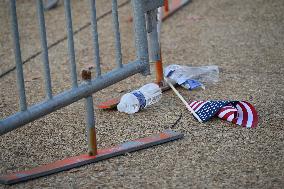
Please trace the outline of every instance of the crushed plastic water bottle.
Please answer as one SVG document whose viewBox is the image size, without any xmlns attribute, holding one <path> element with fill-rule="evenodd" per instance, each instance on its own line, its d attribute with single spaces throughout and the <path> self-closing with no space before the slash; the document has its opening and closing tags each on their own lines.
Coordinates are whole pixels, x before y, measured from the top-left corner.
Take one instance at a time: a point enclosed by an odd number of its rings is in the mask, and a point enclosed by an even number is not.
<svg viewBox="0 0 284 189">
<path fill-rule="evenodd" d="M 123 95 L 121 99 L 119 104 L 117 106 L 118 111 L 123 112 L 129 114 L 133 114 L 151 105 L 156 103 L 160 100 L 162 96 L 162 92 L 160 88 L 157 84 L 153 83 L 150 83 L 143 86 L 139 89 Z"/>
<path fill-rule="evenodd" d="M 205 84 L 214 84 L 218 82 L 219 78 L 219 71 L 218 66 L 212 65 L 208 66 L 194 67 L 175 65 L 170 65 L 165 68 L 165 72 L 164 75 L 169 78 L 170 78 L 172 83 L 174 82 L 189 90 L 190 90 L 201 87 L 201 88 L 205 89 L 204 83 Z"/>
</svg>

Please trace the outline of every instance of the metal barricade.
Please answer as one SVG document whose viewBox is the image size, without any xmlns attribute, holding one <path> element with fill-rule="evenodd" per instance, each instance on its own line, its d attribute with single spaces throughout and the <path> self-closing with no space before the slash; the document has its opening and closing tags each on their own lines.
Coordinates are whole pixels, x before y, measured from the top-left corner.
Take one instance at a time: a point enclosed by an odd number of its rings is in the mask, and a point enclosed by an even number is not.
<svg viewBox="0 0 284 189">
<path fill-rule="evenodd" d="M 49 65 L 48 52 L 43 4 L 42 0 L 36 0 L 40 35 L 41 39 L 42 55 L 45 82 L 46 100 L 29 107 L 27 105 L 25 90 L 24 77 L 22 65 L 21 52 L 17 19 L 16 4 L 16 0 L 10 0 L 11 17 L 12 33 L 14 45 L 14 50 L 16 66 L 18 91 L 19 97 L 20 111 L 0 121 L 0 136 L 37 119 L 41 117 L 73 103 L 85 97 L 88 103 L 86 103 L 88 115 L 88 125 L 94 125 L 94 117 L 92 109 L 92 100 L 91 95 L 96 92 L 135 74 L 140 73 L 146 75 L 150 73 L 146 22 L 145 17 L 145 13 L 150 14 L 155 11 L 158 7 L 163 5 L 163 0 L 132 0 L 132 4 L 134 19 L 135 40 L 136 54 L 137 59 L 126 64 L 122 64 L 122 56 L 120 39 L 120 35 L 117 6 L 117 0 L 112 0 L 112 9 L 113 25 L 115 37 L 116 59 L 117 68 L 105 74 L 101 74 L 99 45 L 98 38 L 95 0 L 90 0 L 91 13 L 91 25 L 93 37 L 93 43 L 95 60 L 94 63 L 96 70 L 96 78 L 92 79 L 88 78 L 88 82 L 84 82 L 78 85 L 77 78 L 75 56 L 70 0 L 64 0 L 68 46 L 69 61 L 71 69 L 72 88 L 53 97 L 51 78 Z M 148 24 L 148 32 L 154 34 L 151 38 L 151 42 L 152 46 L 157 46 L 153 49 L 157 50 L 158 42 L 155 27 L 150 27 L 151 19 Z"/>
<path fill-rule="evenodd" d="M 43 3 L 42 0 L 36 0 L 42 51 L 42 56 L 45 84 L 45 90 L 46 100 L 29 107 L 28 108 L 27 104 L 20 46 L 16 5 L 16 0 L 10 0 L 11 17 L 12 35 L 14 43 L 14 51 L 16 64 L 17 82 L 19 97 L 20 111 L 0 121 L 0 136 L 39 118 L 71 104 L 81 99 L 85 98 L 88 150 L 88 154 L 80 155 L 38 167 L 30 170 L 18 172 L 0 176 L 0 183 L 11 184 L 39 177 L 66 170 L 126 153 L 138 150 L 182 138 L 184 136 L 180 133 L 168 130 L 156 135 L 126 142 L 117 146 L 110 148 L 97 150 L 97 146 L 95 126 L 95 118 L 92 94 L 133 75 L 139 73 L 146 75 L 150 73 L 150 69 L 149 60 L 156 61 L 160 59 L 160 49 L 157 30 L 157 8 L 163 5 L 163 0 L 131 0 L 132 4 L 133 12 L 135 36 L 136 60 L 123 65 L 120 38 L 120 33 L 118 17 L 118 9 L 117 0 L 112 0 L 112 13 L 115 42 L 116 68 L 108 73 L 101 74 L 99 42 L 97 28 L 97 21 L 95 0 L 90 0 L 91 16 L 91 25 L 93 38 L 94 60 L 94 66 L 96 69 L 96 77 L 92 80 L 91 71 L 87 68 L 82 70 L 81 74 L 83 82 L 78 85 L 75 56 L 70 0 L 64 0 L 64 5 L 66 22 L 69 60 L 71 70 L 72 88 L 55 95 L 53 93 L 49 63 Z M 150 48 L 150 52 L 148 55 L 148 44 Z"/>
</svg>

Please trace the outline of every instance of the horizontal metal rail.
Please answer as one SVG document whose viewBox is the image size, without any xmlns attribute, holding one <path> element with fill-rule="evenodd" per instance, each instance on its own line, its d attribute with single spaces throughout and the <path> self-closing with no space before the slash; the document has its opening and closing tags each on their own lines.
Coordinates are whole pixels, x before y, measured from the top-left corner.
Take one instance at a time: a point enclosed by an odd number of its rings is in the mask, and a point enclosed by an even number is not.
<svg viewBox="0 0 284 189">
<path fill-rule="evenodd" d="M 125 64 L 124 69 L 117 69 L 107 73 L 98 78 L 92 80 L 90 84 L 82 84 L 77 87 L 79 88 L 73 88 L 55 96 L 50 100 L 32 106 L 25 111 L 19 112 L 5 119 L 0 122 L 0 136 L 15 129 L 37 119 L 41 117 L 57 110 L 71 104 L 96 92 L 135 74 L 145 71 L 145 62 L 136 61 L 131 63 Z"/>
</svg>

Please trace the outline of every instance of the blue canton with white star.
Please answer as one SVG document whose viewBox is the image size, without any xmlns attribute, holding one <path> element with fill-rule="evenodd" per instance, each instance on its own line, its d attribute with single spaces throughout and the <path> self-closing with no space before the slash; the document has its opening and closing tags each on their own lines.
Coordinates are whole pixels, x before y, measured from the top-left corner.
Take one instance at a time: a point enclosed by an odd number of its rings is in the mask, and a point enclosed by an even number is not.
<svg viewBox="0 0 284 189">
<path fill-rule="evenodd" d="M 229 104 L 232 101 L 209 101 L 205 103 L 196 113 L 203 122 L 207 121 L 216 114 L 219 110 L 221 108 Z"/>
</svg>

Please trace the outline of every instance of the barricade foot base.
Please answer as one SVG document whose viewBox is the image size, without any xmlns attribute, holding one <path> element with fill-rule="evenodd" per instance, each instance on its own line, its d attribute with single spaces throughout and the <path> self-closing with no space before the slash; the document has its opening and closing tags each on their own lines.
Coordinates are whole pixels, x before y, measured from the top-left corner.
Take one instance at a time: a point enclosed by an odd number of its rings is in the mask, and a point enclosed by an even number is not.
<svg viewBox="0 0 284 189">
<path fill-rule="evenodd" d="M 106 149 L 98 150 L 98 154 L 95 156 L 90 156 L 87 154 L 85 154 L 60 160 L 49 164 L 37 167 L 30 170 L 18 172 L 6 175 L 0 176 L 0 183 L 5 184 L 14 184 L 20 182 L 26 181 L 40 177 L 46 176 L 52 174 L 78 167 L 88 164 L 93 163 L 113 157 L 136 151 L 147 148 L 164 143 L 179 139 L 183 137 L 183 134 L 170 130 L 165 130 L 165 131 L 156 135 L 151 136 L 126 142 L 114 147 Z"/>
</svg>

